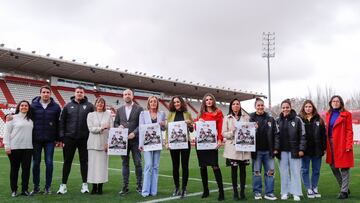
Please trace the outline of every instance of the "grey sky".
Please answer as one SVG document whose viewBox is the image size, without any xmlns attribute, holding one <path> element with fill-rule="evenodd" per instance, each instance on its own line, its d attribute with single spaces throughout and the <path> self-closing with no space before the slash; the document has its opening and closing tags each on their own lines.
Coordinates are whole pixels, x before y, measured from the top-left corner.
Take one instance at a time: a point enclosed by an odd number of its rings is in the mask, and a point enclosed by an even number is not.
<svg viewBox="0 0 360 203">
<path fill-rule="evenodd" d="M 0 33 L 0 42 L 11 48 L 21 47 L 26 51 L 34 50 L 41 54 L 50 53 L 54 56 L 62 56 L 69 60 L 86 61 L 90 64 L 98 63 L 104 66 L 117 67 L 123 70 L 138 71 L 184 80 L 259 92 L 267 94 L 267 72 L 265 60 L 261 58 L 262 31 L 276 32 L 276 57 L 272 61 L 272 88 L 273 104 L 278 103 L 284 98 L 305 96 L 308 90 L 318 86 L 330 85 L 340 94 L 347 96 L 360 89 L 357 84 L 360 71 L 357 60 L 360 43 L 360 1 L 268 0 L 166 0 L 90 1 L 86 0 L 78 1 L 6 1 L 0 0 L 0 23 L 2 27 Z"/>
</svg>

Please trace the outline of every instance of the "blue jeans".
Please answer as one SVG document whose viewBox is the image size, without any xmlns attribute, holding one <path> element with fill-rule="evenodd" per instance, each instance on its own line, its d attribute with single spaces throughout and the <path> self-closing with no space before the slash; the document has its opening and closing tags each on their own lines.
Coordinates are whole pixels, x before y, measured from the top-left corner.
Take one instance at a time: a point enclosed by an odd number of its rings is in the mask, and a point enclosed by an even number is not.
<svg viewBox="0 0 360 203">
<path fill-rule="evenodd" d="M 281 188 L 281 193 L 282 195 L 287 194 L 289 193 L 293 195 L 302 196 L 301 177 L 300 173 L 301 167 L 301 159 L 299 158 L 292 158 L 291 156 L 291 152 L 281 152 L 280 166 Z"/>
<path fill-rule="evenodd" d="M 261 172 L 262 166 L 264 166 L 264 170 L 265 190 L 265 194 L 273 194 L 274 192 L 274 172 L 275 174 L 274 165 L 274 158 L 271 157 L 270 151 L 257 151 L 256 154 L 257 154 L 256 159 L 252 160 L 253 183 L 253 192 L 256 193 L 262 193 L 262 181 Z"/>
<path fill-rule="evenodd" d="M 33 165 L 32 169 L 33 175 L 33 179 L 34 187 L 40 187 L 40 170 L 41 156 L 42 150 L 44 147 L 44 152 L 45 158 L 44 156 L 46 168 L 46 181 L 45 188 L 48 189 L 51 187 L 53 172 L 53 159 L 55 144 L 54 142 L 43 142 L 39 143 L 35 142 L 33 144 Z"/>
<path fill-rule="evenodd" d="M 302 158 L 301 173 L 303 182 L 306 189 L 312 189 L 317 188 L 319 180 L 321 164 L 322 162 L 322 157 L 312 157 L 306 156 Z M 312 172 L 311 183 L 310 180 L 309 174 L 310 168 L 310 163 L 311 162 L 312 168 Z"/>
<path fill-rule="evenodd" d="M 156 151 L 145 151 L 144 154 L 144 159 L 145 163 L 144 170 L 144 178 L 142 190 L 142 196 L 146 197 L 150 195 L 155 196 L 157 193 L 158 178 L 159 170 L 160 154 L 160 150 Z"/>
</svg>

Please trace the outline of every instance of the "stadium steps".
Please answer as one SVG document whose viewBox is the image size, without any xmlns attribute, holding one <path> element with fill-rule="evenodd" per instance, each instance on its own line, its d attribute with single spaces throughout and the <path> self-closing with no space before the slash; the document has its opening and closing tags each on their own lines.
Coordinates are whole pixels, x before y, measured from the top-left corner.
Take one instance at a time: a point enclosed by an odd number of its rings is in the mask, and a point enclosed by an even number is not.
<svg viewBox="0 0 360 203">
<path fill-rule="evenodd" d="M 187 102 L 187 104 L 197 115 L 198 113 L 198 111 L 192 106 L 190 102 Z"/>
<path fill-rule="evenodd" d="M 8 104 L 16 104 L 15 100 L 10 91 L 7 85 L 4 80 L 0 80 L 0 87 L 6 99 Z"/>
<path fill-rule="evenodd" d="M 57 88 L 58 87 L 52 86 L 51 85 L 51 89 L 53 93 L 59 102 L 62 108 L 63 106 L 64 108 L 65 102 L 63 98 L 59 92 Z"/>
<path fill-rule="evenodd" d="M 166 102 L 166 101 L 159 99 L 159 101 L 162 105 L 166 107 L 167 110 L 169 110 L 169 106 Z"/>
</svg>

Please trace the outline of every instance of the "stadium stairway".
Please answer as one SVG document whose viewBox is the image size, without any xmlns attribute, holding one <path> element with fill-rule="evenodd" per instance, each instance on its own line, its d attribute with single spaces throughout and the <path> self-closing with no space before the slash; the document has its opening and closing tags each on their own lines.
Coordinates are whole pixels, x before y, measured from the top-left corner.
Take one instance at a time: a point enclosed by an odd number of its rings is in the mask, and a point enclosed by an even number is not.
<svg viewBox="0 0 360 203">
<path fill-rule="evenodd" d="M 62 108 L 63 106 L 64 108 L 65 102 L 63 98 L 59 92 L 57 88 L 58 87 L 52 86 L 51 85 L 51 89 L 54 95 L 57 99 L 59 102 Z"/>
<path fill-rule="evenodd" d="M 165 106 L 167 110 L 169 110 L 169 106 L 166 102 L 166 101 L 160 99 L 159 102 Z"/>
<path fill-rule="evenodd" d="M 4 80 L 0 80 L 0 87 L 7 101 L 7 103 L 12 104 L 16 104 L 15 100 L 10 91 L 7 85 Z"/>
</svg>

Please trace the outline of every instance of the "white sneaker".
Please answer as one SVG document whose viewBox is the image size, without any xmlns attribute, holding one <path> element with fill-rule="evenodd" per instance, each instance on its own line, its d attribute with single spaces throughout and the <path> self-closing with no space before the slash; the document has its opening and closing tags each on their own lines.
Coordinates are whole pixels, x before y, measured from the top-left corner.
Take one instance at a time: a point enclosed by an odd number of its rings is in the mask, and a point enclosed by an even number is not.
<svg viewBox="0 0 360 203">
<path fill-rule="evenodd" d="M 311 199 L 315 198 L 315 194 L 314 194 L 313 190 L 309 189 L 307 191 L 307 196 L 310 200 Z"/>
<path fill-rule="evenodd" d="M 317 187 L 313 189 L 314 196 L 317 198 L 321 198 L 321 194 L 318 192 L 318 188 Z"/>
<path fill-rule="evenodd" d="M 255 193 L 254 198 L 256 200 L 261 200 L 262 198 L 262 197 L 261 193 Z"/>
<path fill-rule="evenodd" d="M 273 201 L 278 199 L 277 198 L 273 193 L 272 193 L 268 194 L 267 193 L 264 197 L 265 199 Z"/>
<path fill-rule="evenodd" d="M 89 193 L 88 184 L 86 183 L 82 183 L 81 193 Z"/>
<path fill-rule="evenodd" d="M 281 196 L 281 200 L 287 200 L 289 198 L 288 194 L 282 194 Z"/>
<path fill-rule="evenodd" d="M 293 195 L 293 200 L 296 201 L 300 201 L 301 200 L 299 196 L 295 195 Z"/>
<path fill-rule="evenodd" d="M 67 188 L 66 184 L 60 184 L 59 191 L 58 189 L 57 194 L 63 194 L 67 193 Z"/>
</svg>

